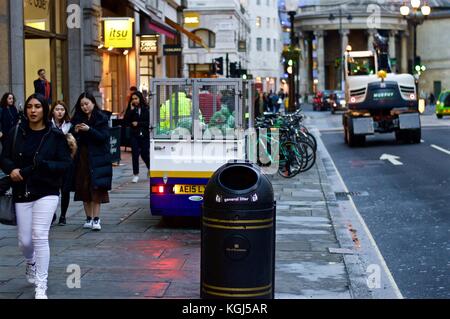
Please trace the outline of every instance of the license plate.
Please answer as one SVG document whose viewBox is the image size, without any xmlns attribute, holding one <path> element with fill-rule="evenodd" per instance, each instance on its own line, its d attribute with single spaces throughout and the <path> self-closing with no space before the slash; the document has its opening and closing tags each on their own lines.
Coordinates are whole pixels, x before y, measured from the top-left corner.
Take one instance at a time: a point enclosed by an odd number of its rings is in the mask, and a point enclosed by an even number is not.
<svg viewBox="0 0 450 319">
<path fill-rule="evenodd" d="M 203 195 L 206 187 L 205 185 L 181 185 L 179 184 L 174 186 L 174 194 L 181 195 Z"/>
</svg>

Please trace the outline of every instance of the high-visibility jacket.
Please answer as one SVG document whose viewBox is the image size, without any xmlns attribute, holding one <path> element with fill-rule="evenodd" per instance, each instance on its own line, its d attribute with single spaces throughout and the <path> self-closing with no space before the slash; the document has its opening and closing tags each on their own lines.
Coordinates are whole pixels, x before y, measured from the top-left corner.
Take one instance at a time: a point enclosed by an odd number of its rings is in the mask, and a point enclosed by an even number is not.
<svg viewBox="0 0 450 319">
<path fill-rule="evenodd" d="M 160 131 L 170 130 L 172 124 L 173 129 L 181 119 L 188 119 L 192 118 L 192 101 L 188 98 L 184 92 L 178 92 L 178 98 L 176 98 L 176 93 L 172 93 L 172 98 L 166 101 L 160 108 Z M 172 107 L 172 110 L 169 109 Z"/>
</svg>

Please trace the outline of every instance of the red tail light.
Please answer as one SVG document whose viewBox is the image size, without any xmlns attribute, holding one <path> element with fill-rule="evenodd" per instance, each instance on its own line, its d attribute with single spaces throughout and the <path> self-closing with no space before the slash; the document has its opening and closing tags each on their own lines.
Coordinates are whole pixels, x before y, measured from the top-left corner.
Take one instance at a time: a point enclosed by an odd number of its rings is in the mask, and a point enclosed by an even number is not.
<svg viewBox="0 0 450 319">
<path fill-rule="evenodd" d="M 165 187 L 160 185 L 161 186 L 152 186 L 151 189 L 151 193 L 158 194 L 164 194 L 165 192 Z"/>
</svg>

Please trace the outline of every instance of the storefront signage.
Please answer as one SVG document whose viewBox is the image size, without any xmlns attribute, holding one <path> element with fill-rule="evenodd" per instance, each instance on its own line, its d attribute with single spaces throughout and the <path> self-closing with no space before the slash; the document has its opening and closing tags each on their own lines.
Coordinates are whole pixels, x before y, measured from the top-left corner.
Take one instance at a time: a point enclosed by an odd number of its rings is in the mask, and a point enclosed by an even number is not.
<svg viewBox="0 0 450 319">
<path fill-rule="evenodd" d="M 50 14 L 49 8 L 50 4 L 50 0 L 24 0 L 24 15 L 25 25 L 37 29 L 41 30 L 48 31 L 50 24 L 50 18 L 49 14 Z"/>
<path fill-rule="evenodd" d="M 134 19 L 130 18 L 104 18 L 104 31 L 105 47 L 110 48 L 110 47 L 119 48 L 133 48 L 133 25 Z"/>
<path fill-rule="evenodd" d="M 188 28 L 196 28 L 200 26 L 200 16 L 198 13 L 194 12 L 188 12 L 184 14 L 184 26 Z"/>
<path fill-rule="evenodd" d="M 163 48 L 163 55 L 181 55 L 182 53 L 182 49 L 181 45 L 177 44 L 175 45 L 164 45 Z"/>
<path fill-rule="evenodd" d="M 25 7 L 28 3 L 28 6 L 33 6 L 36 8 L 48 11 L 49 0 L 26 0 L 24 1 Z"/>
<path fill-rule="evenodd" d="M 140 53 L 143 54 L 149 54 L 158 53 L 158 39 L 157 37 L 151 38 L 146 38 L 148 37 L 144 38 L 141 38 L 140 43 Z"/>
</svg>

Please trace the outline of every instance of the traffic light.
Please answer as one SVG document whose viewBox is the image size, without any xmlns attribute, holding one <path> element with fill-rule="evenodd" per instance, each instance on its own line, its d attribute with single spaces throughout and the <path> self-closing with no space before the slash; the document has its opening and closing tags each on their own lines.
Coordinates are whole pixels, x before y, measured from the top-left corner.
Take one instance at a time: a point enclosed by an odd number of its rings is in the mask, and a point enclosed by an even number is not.
<svg viewBox="0 0 450 319">
<path fill-rule="evenodd" d="M 240 76 L 239 77 L 245 80 L 247 79 L 247 69 L 240 69 L 239 72 Z"/>
<path fill-rule="evenodd" d="M 220 58 L 215 58 L 213 61 L 213 70 L 215 74 L 218 74 L 223 75 L 223 57 L 218 57 Z"/>
<path fill-rule="evenodd" d="M 416 71 L 420 71 L 421 67 L 421 58 L 420 56 L 416 56 L 414 60 L 414 68 Z"/>
<path fill-rule="evenodd" d="M 239 77 L 238 71 L 237 62 L 234 62 L 230 63 L 230 76 L 231 78 L 235 78 Z"/>
</svg>

